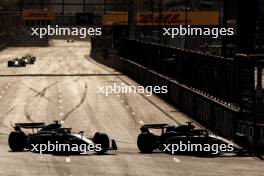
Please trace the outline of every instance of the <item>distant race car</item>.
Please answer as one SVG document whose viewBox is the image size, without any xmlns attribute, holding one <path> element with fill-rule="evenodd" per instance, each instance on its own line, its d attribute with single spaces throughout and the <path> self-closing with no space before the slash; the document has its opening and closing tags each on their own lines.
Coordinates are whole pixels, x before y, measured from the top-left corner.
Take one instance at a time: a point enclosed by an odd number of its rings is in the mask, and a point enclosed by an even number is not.
<svg viewBox="0 0 264 176">
<path fill-rule="evenodd" d="M 67 39 L 67 43 L 73 43 L 75 41 L 72 39 Z"/>
<path fill-rule="evenodd" d="M 14 131 L 10 133 L 8 141 L 10 149 L 16 152 L 26 150 L 24 149 L 33 151 L 32 149 L 34 145 L 40 147 L 40 144 L 48 144 L 48 143 L 56 145 L 62 144 L 63 145 L 67 144 L 72 145 L 78 145 L 78 150 L 81 145 L 94 145 L 100 144 L 100 150 L 93 151 L 102 154 L 110 150 L 117 150 L 115 139 L 110 141 L 108 136 L 106 134 L 97 132 L 93 138 L 88 138 L 83 135 L 83 132 L 77 133 L 72 133 L 70 128 L 62 128 L 60 121 L 55 121 L 51 124 L 39 123 L 19 123 L 15 124 Z M 80 153 L 84 150 L 79 150 L 71 151 L 73 150 L 68 150 L 60 151 L 57 150 L 53 151 L 48 151 L 44 153 L 69 153 L 73 152 L 76 153 Z M 32 129 L 33 133 L 27 134 L 21 129 Z M 40 149 L 34 151 L 39 153 Z"/>
<path fill-rule="evenodd" d="M 8 61 L 8 67 L 26 67 L 26 65 L 27 63 L 23 60 L 16 58 L 15 59 Z"/>
<path fill-rule="evenodd" d="M 229 145 L 229 149 L 235 152 L 236 148 L 232 148 L 234 146 L 223 141 L 219 138 L 217 136 L 209 135 L 207 130 L 203 129 L 197 129 L 193 126 L 191 122 L 187 122 L 189 123 L 183 125 L 177 126 L 172 126 L 165 124 L 159 124 L 145 125 L 141 127 L 141 132 L 138 137 L 137 142 L 138 149 L 143 153 L 151 153 L 156 150 L 161 151 L 171 154 L 177 153 L 182 154 L 205 155 L 203 154 L 207 155 L 222 154 L 211 150 L 203 151 L 186 150 L 184 151 L 176 150 L 176 144 L 178 148 L 182 144 L 186 146 L 189 145 L 189 150 L 191 145 L 191 144 L 196 147 L 199 145 L 203 146 L 206 144 L 209 146 L 218 147 L 222 144 Z M 154 130 L 161 130 L 161 134 L 159 135 L 154 134 Z M 165 150 L 165 147 L 168 147 L 167 150 Z"/>
<path fill-rule="evenodd" d="M 21 60 L 23 60 L 23 61 L 27 63 L 25 64 L 34 64 L 36 60 L 36 57 L 31 55 L 26 55 L 22 57 Z"/>
</svg>

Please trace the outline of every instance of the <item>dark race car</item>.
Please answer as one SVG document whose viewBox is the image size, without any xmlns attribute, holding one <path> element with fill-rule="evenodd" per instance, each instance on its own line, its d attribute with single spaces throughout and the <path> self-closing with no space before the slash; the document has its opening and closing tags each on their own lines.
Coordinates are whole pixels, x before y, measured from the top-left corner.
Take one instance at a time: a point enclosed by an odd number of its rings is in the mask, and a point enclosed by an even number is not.
<svg viewBox="0 0 264 176">
<path fill-rule="evenodd" d="M 233 153 L 235 152 L 239 153 L 239 149 L 233 143 L 229 143 L 218 137 L 213 135 L 209 135 L 207 130 L 203 129 L 197 129 L 193 126 L 191 122 L 187 122 L 189 123 L 183 125 L 177 126 L 172 126 L 165 124 L 159 124 L 145 125 L 141 127 L 141 132 L 138 137 L 137 143 L 139 150 L 143 153 L 151 153 L 154 151 L 158 151 L 165 152 L 171 154 L 179 154 L 204 155 L 218 155 L 227 152 Z M 157 135 L 153 132 L 156 130 L 161 130 L 161 134 Z"/>
<path fill-rule="evenodd" d="M 62 128 L 61 124 L 58 120 L 50 124 L 40 123 L 19 123 L 15 124 L 14 131 L 10 133 L 8 141 L 10 149 L 16 152 L 25 150 L 29 150 L 33 152 L 40 153 L 49 153 L 56 154 L 65 153 L 69 154 L 74 153 L 83 154 L 87 152 L 93 152 L 102 154 L 107 152 L 109 150 L 116 150 L 117 147 L 114 139 L 110 141 L 108 136 L 106 134 L 97 132 L 93 138 L 88 138 L 83 135 L 83 132 L 76 133 L 72 133 L 70 128 Z M 26 132 L 22 131 L 22 127 L 24 129 L 32 129 L 32 133 L 26 134 Z M 54 150 L 49 150 L 52 148 Z"/>
<path fill-rule="evenodd" d="M 23 60 L 16 58 L 15 59 L 8 61 L 8 67 L 26 67 L 26 65 L 27 63 Z"/>
<path fill-rule="evenodd" d="M 22 60 L 27 64 L 34 64 L 36 60 L 36 57 L 31 55 L 26 55 L 22 57 L 21 60 Z"/>
<path fill-rule="evenodd" d="M 74 43 L 74 40 L 72 39 L 67 39 L 67 43 Z"/>
</svg>

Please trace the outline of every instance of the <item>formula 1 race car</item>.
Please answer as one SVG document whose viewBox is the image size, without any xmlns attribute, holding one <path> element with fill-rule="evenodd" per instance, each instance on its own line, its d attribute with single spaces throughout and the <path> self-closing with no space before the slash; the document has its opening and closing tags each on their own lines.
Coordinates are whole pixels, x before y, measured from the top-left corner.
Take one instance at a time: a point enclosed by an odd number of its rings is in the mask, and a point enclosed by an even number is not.
<svg viewBox="0 0 264 176">
<path fill-rule="evenodd" d="M 26 149 L 37 153 L 53 153 L 51 154 L 58 153 L 77 153 L 79 154 L 87 151 L 87 147 L 81 149 L 81 146 L 89 146 L 90 149 L 92 148 L 93 150 L 88 150 L 101 154 L 105 153 L 109 150 L 117 150 L 117 148 L 115 140 L 111 140 L 111 143 L 107 134 L 96 132 L 93 138 L 88 138 L 83 135 L 83 132 L 76 133 L 72 133 L 70 128 L 62 128 L 60 121 L 55 121 L 51 124 L 39 123 L 16 123 L 14 129 L 16 130 L 10 133 L 8 141 L 10 149 L 15 152 L 22 151 Z M 53 146 L 53 150 L 47 150 L 43 150 L 43 144 L 48 145 L 53 145 Z M 32 129 L 33 132 L 27 135 L 22 129 Z M 60 146 L 60 145 L 64 146 L 63 150 L 55 150 L 54 146 Z M 70 150 L 73 145 L 75 146 L 75 150 Z M 67 149 L 64 145 L 66 145 L 70 146 Z"/>
<path fill-rule="evenodd" d="M 27 64 L 34 64 L 36 60 L 36 57 L 28 54 L 28 55 L 23 56 L 21 59 L 22 60 Z"/>
<path fill-rule="evenodd" d="M 159 124 L 145 125 L 141 127 L 141 132 L 138 137 L 137 142 L 138 149 L 143 153 L 151 153 L 156 150 L 157 150 L 171 154 L 181 154 L 204 155 L 218 155 L 224 152 L 233 152 L 235 148 L 234 148 L 233 144 L 228 144 L 216 136 L 209 135 L 207 130 L 203 129 L 197 129 L 193 126 L 191 122 L 187 122 L 189 123 L 183 125 L 177 126 L 172 126 L 165 124 Z M 161 135 L 157 135 L 149 130 L 161 130 Z M 222 149 L 226 146 L 225 150 L 219 150 L 220 146 Z M 185 150 L 180 150 L 183 148 Z"/>
<path fill-rule="evenodd" d="M 15 59 L 8 61 L 8 67 L 26 67 L 26 65 L 27 63 L 23 60 L 16 58 Z"/>
<path fill-rule="evenodd" d="M 67 39 L 67 43 L 74 43 L 74 40 L 72 39 Z"/>
</svg>

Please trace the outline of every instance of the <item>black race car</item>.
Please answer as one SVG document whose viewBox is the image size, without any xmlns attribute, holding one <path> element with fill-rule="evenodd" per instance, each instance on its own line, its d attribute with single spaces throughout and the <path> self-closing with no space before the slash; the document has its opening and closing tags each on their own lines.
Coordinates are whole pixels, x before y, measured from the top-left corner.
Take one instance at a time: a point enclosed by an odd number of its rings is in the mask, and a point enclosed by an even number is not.
<svg viewBox="0 0 264 176">
<path fill-rule="evenodd" d="M 22 151 L 26 149 L 37 153 L 53 153 L 51 154 L 58 153 L 78 153 L 78 154 L 86 152 L 89 146 L 89 151 L 102 154 L 110 150 L 116 150 L 117 147 L 114 139 L 110 141 L 108 136 L 106 134 L 97 132 L 93 138 L 88 138 L 83 135 L 83 132 L 76 133 L 72 133 L 70 128 L 62 128 L 60 121 L 55 121 L 51 124 L 39 123 L 19 123 L 15 124 L 14 131 L 10 133 L 8 141 L 10 149 L 15 152 Z M 53 145 L 53 150 L 43 150 L 43 145 L 49 146 Z M 32 129 L 33 132 L 27 135 L 22 129 Z M 63 151 L 62 149 L 58 150 L 58 146 L 64 146 Z M 57 146 L 56 151 L 54 146 Z"/>
<path fill-rule="evenodd" d="M 34 64 L 36 60 L 36 57 L 31 55 L 26 55 L 22 57 L 21 60 L 22 60 L 27 64 Z"/>
<path fill-rule="evenodd" d="M 26 65 L 27 63 L 23 60 L 16 58 L 12 60 L 10 60 L 8 61 L 8 65 L 6 66 L 11 67 L 26 67 Z"/>
<path fill-rule="evenodd" d="M 238 152 L 238 150 L 233 143 L 228 143 L 222 139 L 218 137 L 213 135 L 209 135 L 208 131 L 204 129 L 197 129 L 193 126 L 191 122 L 187 122 L 189 123 L 183 125 L 177 126 L 173 126 L 165 124 L 159 124 L 145 125 L 141 127 L 141 132 L 138 137 L 137 142 L 138 149 L 143 153 L 151 153 L 154 151 L 158 151 L 165 152 L 171 154 L 180 154 L 203 155 L 217 155 L 221 154 L 225 152 Z M 157 130 L 161 130 L 161 134 L 156 136 L 155 132 Z"/>
</svg>

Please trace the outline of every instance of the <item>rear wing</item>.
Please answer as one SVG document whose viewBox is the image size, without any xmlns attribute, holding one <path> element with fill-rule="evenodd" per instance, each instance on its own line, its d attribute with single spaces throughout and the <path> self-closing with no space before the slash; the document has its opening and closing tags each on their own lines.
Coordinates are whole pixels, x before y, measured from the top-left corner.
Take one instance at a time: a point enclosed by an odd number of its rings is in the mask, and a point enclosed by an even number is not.
<svg viewBox="0 0 264 176">
<path fill-rule="evenodd" d="M 163 131 L 167 128 L 172 127 L 170 125 L 166 124 L 146 124 L 148 125 L 144 125 L 140 128 L 141 132 L 149 132 L 149 129 L 161 129 L 163 134 L 165 132 Z"/>
<path fill-rule="evenodd" d="M 162 129 L 168 127 L 170 127 L 170 125 L 166 124 L 146 124 L 148 125 L 144 125 L 140 128 L 147 128 L 158 129 Z"/>
<path fill-rule="evenodd" d="M 16 122 L 15 127 L 18 127 L 26 129 L 32 129 L 43 128 L 47 125 L 44 123 L 17 123 Z"/>
</svg>

